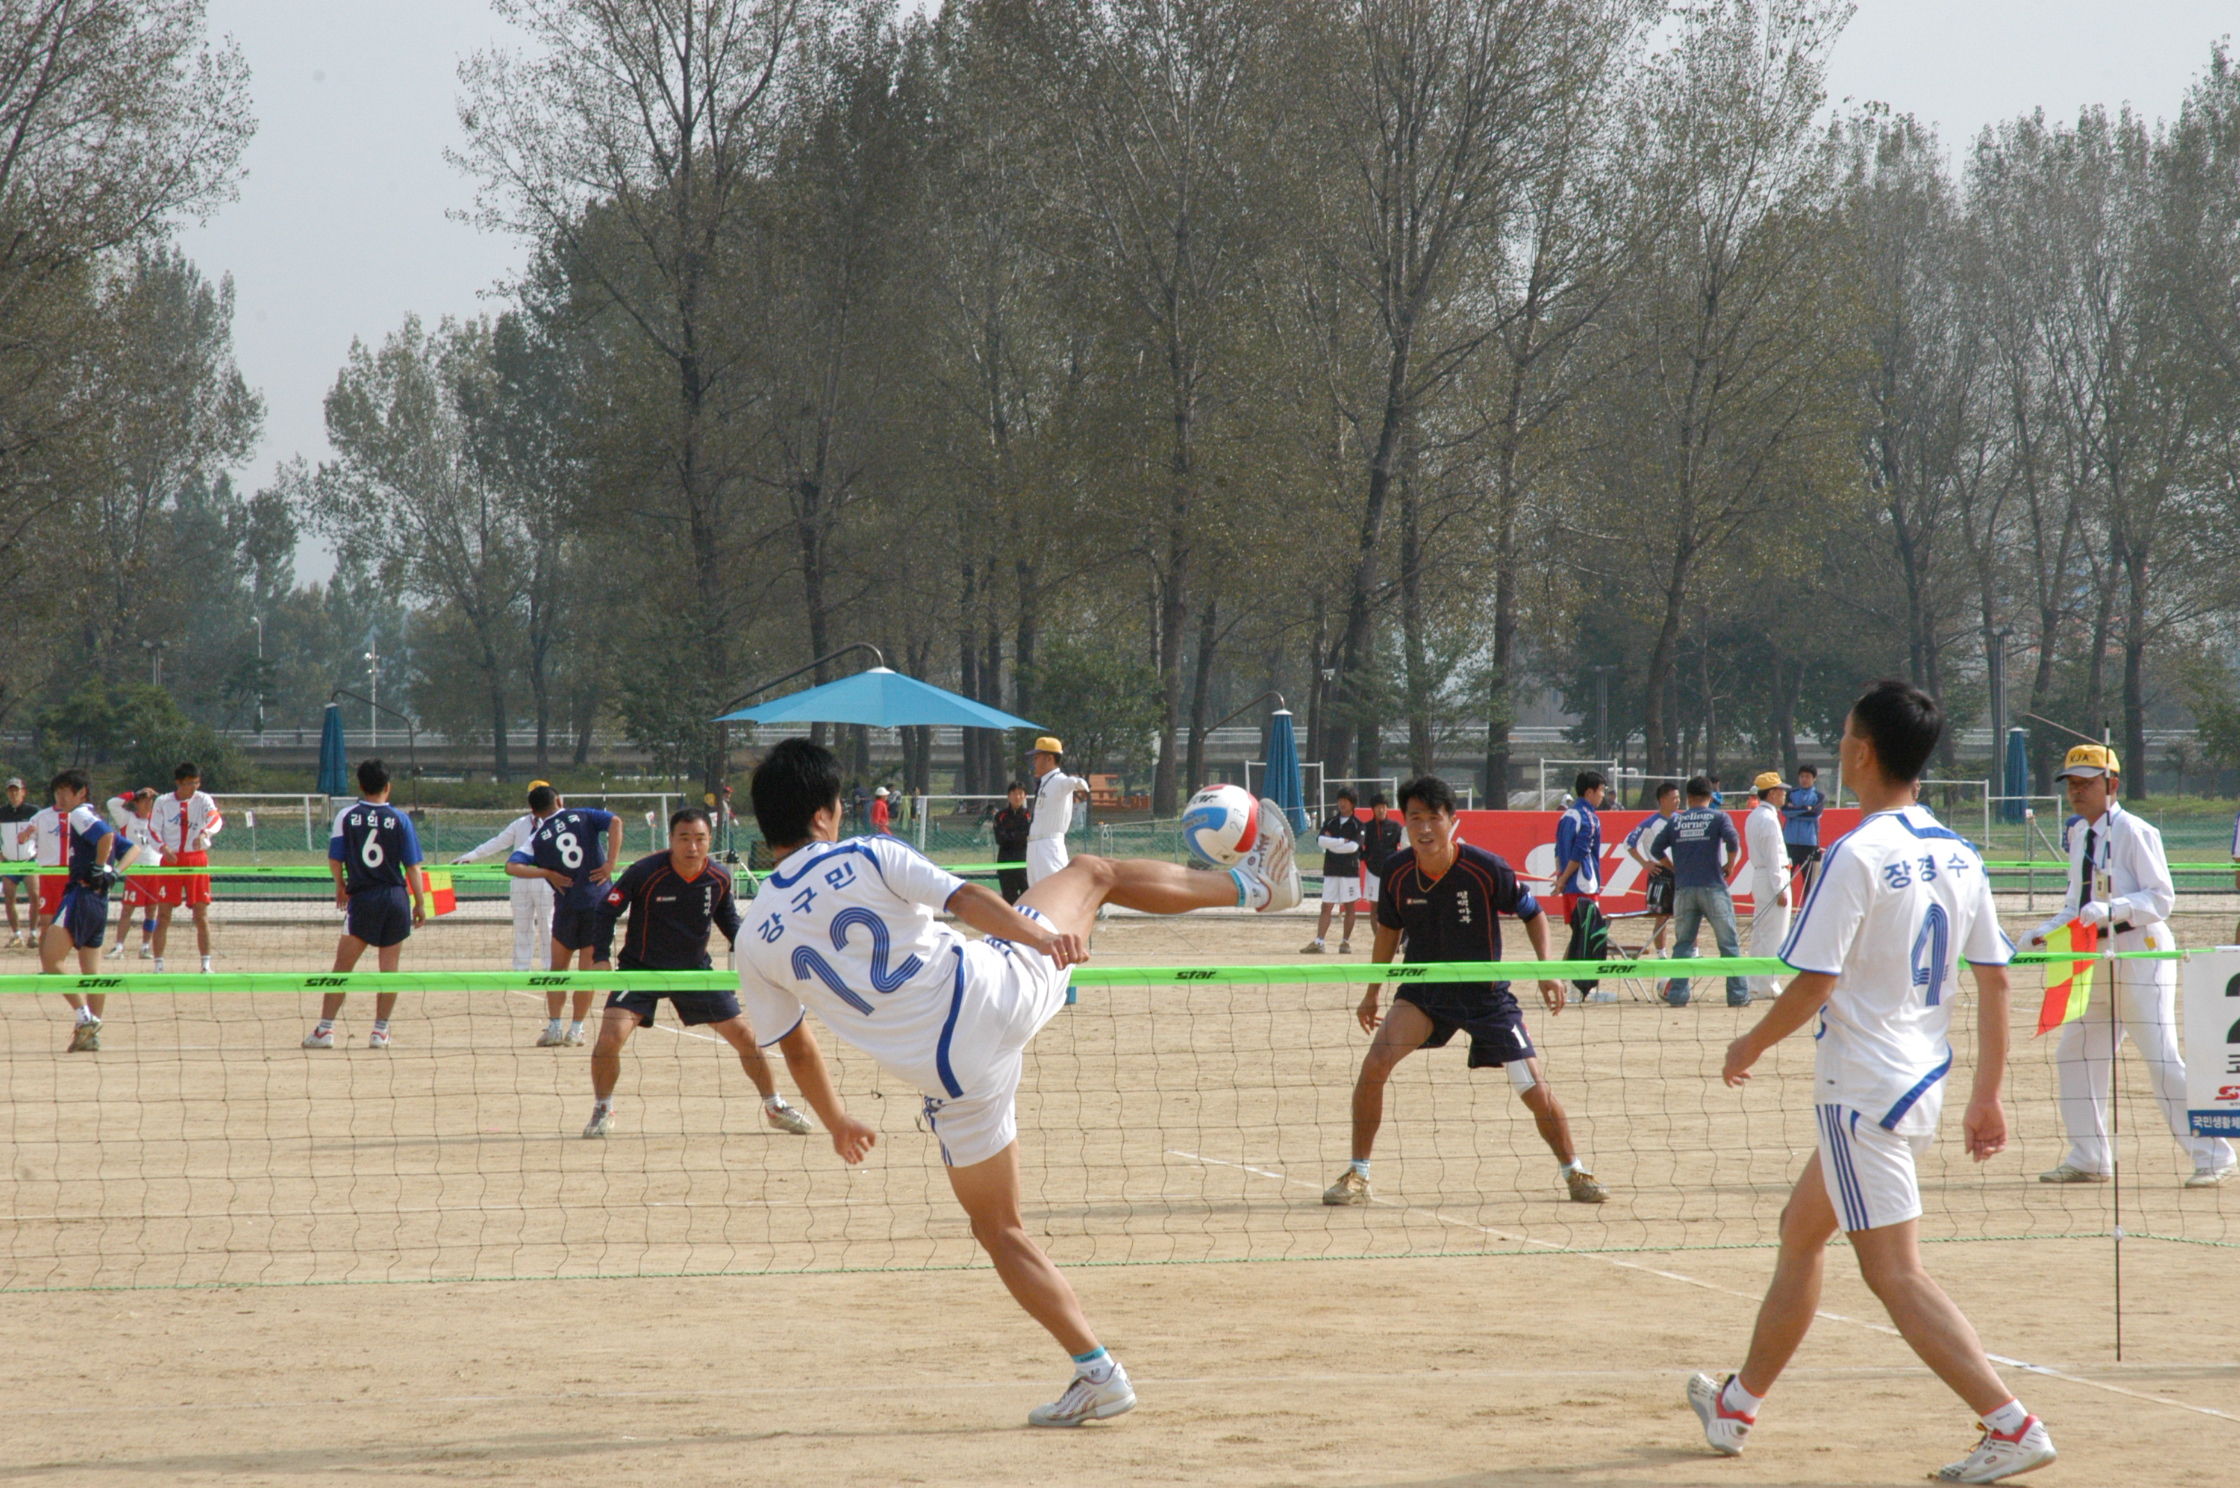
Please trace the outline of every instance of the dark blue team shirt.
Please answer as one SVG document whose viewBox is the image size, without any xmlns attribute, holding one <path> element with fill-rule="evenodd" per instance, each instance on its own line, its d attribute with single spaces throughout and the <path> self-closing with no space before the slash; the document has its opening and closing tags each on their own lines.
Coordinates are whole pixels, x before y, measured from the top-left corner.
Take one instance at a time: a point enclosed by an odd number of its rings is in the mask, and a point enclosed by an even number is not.
<svg viewBox="0 0 2240 1488">
<path fill-rule="evenodd" d="M 547 818 L 536 830 L 527 846 L 511 855 L 509 861 L 567 874 L 572 881 L 566 890 L 555 889 L 555 908 L 563 910 L 592 909 L 597 901 L 590 875 L 604 865 L 605 840 L 610 824 L 617 819 L 612 812 L 593 808 L 566 808 Z"/>
<path fill-rule="evenodd" d="M 1725 884 L 1726 878 L 1721 861 L 1721 843 L 1725 845 L 1729 859 L 1741 857 L 1740 837 L 1729 814 L 1713 807 L 1689 806 L 1674 814 L 1652 843 L 1649 856 L 1670 856 L 1676 888 L 1703 888 Z"/>
<path fill-rule="evenodd" d="M 390 804 L 360 800 L 338 812 L 329 846 L 329 859 L 346 865 L 346 891 L 353 894 L 374 888 L 406 888 L 405 866 L 421 864 L 422 856 L 415 831 L 408 817 Z"/>
<path fill-rule="evenodd" d="M 114 830 L 107 822 L 99 820 L 98 813 L 92 827 L 82 830 L 65 824 L 69 840 L 68 885 L 90 888 L 94 869 L 99 865 L 98 847 L 103 838 L 113 835 Z M 124 839 L 119 838 L 119 847 L 112 851 L 112 862 L 122 858 L 125 852 Z"/>
</svg>

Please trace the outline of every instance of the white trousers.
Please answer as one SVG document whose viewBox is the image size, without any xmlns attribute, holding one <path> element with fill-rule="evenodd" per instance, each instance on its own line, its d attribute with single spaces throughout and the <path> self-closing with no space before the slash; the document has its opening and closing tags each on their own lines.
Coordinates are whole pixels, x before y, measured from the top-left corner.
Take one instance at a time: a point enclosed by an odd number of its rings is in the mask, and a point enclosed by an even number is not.
<svg viewBox="0 0 2240 1488">
<path fill-rule="evenodd" d="M 2113 1155 L 2106 1131 L 2112 1053 L 2128 1035 L 2146 1064 L 2151 1085 L 2171 1130 L 2198 1169 L 2221 1169 L 2235 1160 L 2225 1139 L 2192 1136 L 2189 1131 L 2185 1069 L 2175 1015 L 2177 963 L 2169 961 L 2119 961 L 2113 963 L 2116 1027 L 2111 1031 L 2108 1005 L 2097 988 L 2084 1017 L 2063 1027 L 2056 1053 L 2061 1113 L 2070 1144 L 2066 1162 L 2084 1171 L 2103 1174 L 2113 1172 Z M 2109 969 L 2104 962 L 2095 981 Z"/>
<path fill-rule="evenodd" d="M 541 879 L 511 879 L 509 894 L 513 928 L 513 971 L 549 970 L 553 893 L 549 884 Z"/>
<path fill-rule="evenodd" d="M 1745 951 L 1751 957 L 1772 957 L 1778 954 L 1790 928 L 1792 913 L 1791 906 L 1780 903 L 1778 887 L 1758 883 L 1753 890 L 1754 903 L 1759 906 L 1750 923 Z M 1783 979 L 1772 974 L 1747 978 L 1754 999 L 1778 996 L 1783 986 Z"/>
<path fill-rule="evenodd" d="M 1065 866 L 1070 860 L 1070 855 L 1064 838 L 1054 837 L 1028 840 L 1026 858 L 1028 883 L 1031 887 Z"/>
</svg>

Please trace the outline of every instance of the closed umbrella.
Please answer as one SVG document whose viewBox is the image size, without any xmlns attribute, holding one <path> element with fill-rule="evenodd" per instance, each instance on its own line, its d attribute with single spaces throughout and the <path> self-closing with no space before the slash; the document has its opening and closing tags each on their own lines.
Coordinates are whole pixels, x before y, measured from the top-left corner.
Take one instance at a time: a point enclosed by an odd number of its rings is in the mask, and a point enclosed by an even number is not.
<svg viewBox="0 0 2240 1488">
<path fill-rule="evenodd" d="M 1279 708 L 1271 714 L 1266 753 L 1265 794 L 1282 808 L 1296 833 L 1304 835 L 1311 825 L 1304 808 L 1302 780 L 1291 711 Z"/>
<path fill-rule="evenodd" d="M 351 791 L 342 718 L 338 704 L 331 702 L 326 706 L 321 736 L 317 790 L 331 798 L 348 795 Z"/>
</svg>

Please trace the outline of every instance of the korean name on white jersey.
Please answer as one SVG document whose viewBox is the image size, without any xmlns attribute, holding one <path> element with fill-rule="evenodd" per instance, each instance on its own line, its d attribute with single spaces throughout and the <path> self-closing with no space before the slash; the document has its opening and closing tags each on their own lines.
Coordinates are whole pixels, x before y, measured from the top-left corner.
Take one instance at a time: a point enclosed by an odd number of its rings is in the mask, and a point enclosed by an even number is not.
<svg viewBox="0 0 2240 1488">
<path fill-rule="evenodd" d="M 1979 854 L 1962 838 L 1917 805 L 1868 817 L 1832 847 L 1780 955 L 1794 969 L 1837 976 L 1816 1037 L 1816 1102 L 1848 1106 L 1889 1130 L 1910 1135 L 1934 1129 L 1952 1059 L 1949 1030 L 1961 959 L 1975 965 L 2006 965 L 2014 949 L 1999 927 L 1992 891 Z"/>
</svg>

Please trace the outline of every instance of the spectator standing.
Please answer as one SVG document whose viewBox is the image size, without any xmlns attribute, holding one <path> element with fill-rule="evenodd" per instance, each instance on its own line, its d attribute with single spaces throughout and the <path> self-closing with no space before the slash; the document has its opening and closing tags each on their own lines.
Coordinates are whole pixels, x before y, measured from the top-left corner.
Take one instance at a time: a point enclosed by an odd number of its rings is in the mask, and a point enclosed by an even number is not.
<svg viewBox="0 0 2240 1488">
<path fill-rule="evenodd" d="M 1629 833 L 1624 842 L 1624 849 L 1643 870 L 1646 907 L 1653 918 L 1652 936 L 1643 953 L 1644 959 L 1661 954 L 1674 912 L 1674 879 L 1669 865 L 1651 851 L 1658 836 L 1676 812 L 1682 799 L 1679 784 L 1668 780 L 1656 787 L 1656 810 L 1644 817 Z"/>
<path fill-rule="evenodd" d="M 1782 808 L 1789 790 L 1776 772 L 1764 772 L 1758 775 L 1752 784 L 1757 800 L 1745 821 L 1744 839 L 1750 872 L 1753 910 L 1748 939 L 1749 956 L 1777 956 L 1786 939 L 1791 919 L 1792 891 L 1790 866 L 1787 859 Z M 1775 976 L 1754 976 L 1748 982 L 1755 997 L 1776 997 L 1782 991 L 1782 980 Z"/>
<path fill-rule="evenodd" d="M 1579 900 L 1593 900 L 1599 897 L 1602 842 L 1598 812 L 1608 787 L 1605 777 L 1598 771 L 1586 770 L 1576 775 L 1572 802 L 1565 808 L 1556 827 L 1554 897 L 1559 915 L 1568 923 Z"/>
<path fill-rule="evenodd" d="M 875 790 L 870 809 L 871 828 L 874 833 L 887 834 L 891 832 L 892 818 L 888 787 L 880 786 Z"/>
<path fill-rule="evenodd" d="M 1826 798 L 1816 785 L 1818 772 L 1812 765 L 1799 767 L 1796 786 L 1788 792 L 1781 808 L 1785 851 L 1792 868 L 1792 885 L 1798 898 L 1808 890 L 1820 856 L 1819 829 Z"/>
<path fill-rule="evenodd" d="M 1029 837 L 1027 858 L 1029 886 L 1033 886 L 1065 866 L 1070 856 L 1066 845 L 1074 804 L 1089 799 L 1088 782 L 1061 770 L 1063 743 L 1055 737 L 1043 736 L 1036 739 L 1031 756 L 1035 778 L 1033 822 Z"/>
<path fill-rule="evenodd" d="M 153 826 L 164 867 L 207 867 L 211 841 L 223 831 L 224 819 L 213 798 L 202 790 L 200 766 L 190 761 L 175 766 L 173 791 L 154 799 Z M 195 929 L 201 972 L 208 975 L 212 969 L 212 946 L 210 922 L 211 880 L 207 874 L 176 874 L 159 877 L 155 889 L 157 925 L 154 935 L 154 971 L 162 973 L 173 911 L 183 905 L 188 909 Z"/>
<path fill-rule="evenodd" d="M 1372 817 L 1363 827 L 1362 864 L 1363 870 L 1362 899 L 1373 906 L 1379 901 L 1385 869 L 1401 846 L 1404 835 L 1403 822 L 1391 815 L 1391 803 L 1386 795 L 1380 792 L 1373 795 L 1371 803 Z"/>
<path fill-rule="evenodd" d="M 1025 785 L 1015 780 L 1008 785 L 1006 804 L 995 812 L 991 823 L 998 867 L 999 888 L 1006 902 L 1015 905 L 1028 886 L 1027 854 L 1032 815 L 1027 807 L 1027 791 Z"/>
<path fill-rule="evenodd" d="M 157 886 L 146 878 L 126 877 L 121 884 L 116 941 L 105 952 L 109 959 L 121 958 L 126 952 L 131 920 L 138 914 L 141 925 L 140 958 L 152 960 L 156 954 L 157 920 Z M 131 793 L 112 799 L 109 812 L 116 831 L 124 841 L 141 849 L 135 861 L 149 865 L 161 860 L 153 819 L 157 793 L 150 787 L 142 787 Z"/>
<path fill-rule="evenodd" d="M 1350 939 L 1361 894 L 1360 869 L 1364 826 L 1358 818 L 1358 799 L 1350 787 L 1339 790 L 1336 811 L 1319 827 L 1318 844 L 1325 853 L 1317 933 L 1301 951 L 1305 954 L 1324 954 L 1326 937 L 1335 909 L 1343 908 L 1340 954 L 1351 954 Z"/>
<path fill-rule="evenodd" d="M 1664 825 L 1651 848 L 1655 855 L 1669 859 L 1674 877 L 1675 959 L 1694 959 L 1700 926 L 1708 919 L 1721 956 L 1740 957 L 1740 948 L 1729 887 L 1741 864 L 1741 843 L 1731 818 L 1711 805 L 1714 785 L 1705 775 L 1690 777 L 1685 788 L 1687 805 Z M 1752 998 L 1744 977 L 1727 976 L 1727 1001 L 1730 1006 L 1746 1006 Z M 1690 996 L 1690 982 L 1677 976 L 1667 983 L 1666 1000 L 1671 1006 L 1686 1006 Z"/>
<path fill-rule="evenodd" d="M 36 854 L 30 824 L 39 811 L 29 801 L 25 781 L 19 777 L 12 777 L 6 781 L 4 802 L 0 802 L 0 863 L 29 862 Z M 32 943 L 38 939 L 39 921 L 37 879 L 20 876 L 12 872 L 0 879 L 0 892 L 4 892 L 9 931 L 8 948 L 23 947 L 27 942 L 16 913 L 19 882 L 32 885 L 25 894 Z"/>
</svg>

